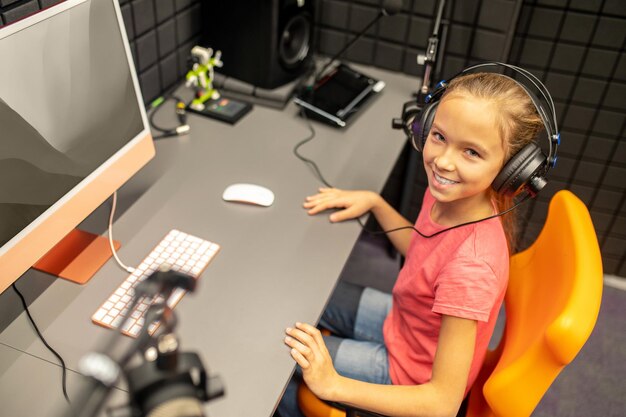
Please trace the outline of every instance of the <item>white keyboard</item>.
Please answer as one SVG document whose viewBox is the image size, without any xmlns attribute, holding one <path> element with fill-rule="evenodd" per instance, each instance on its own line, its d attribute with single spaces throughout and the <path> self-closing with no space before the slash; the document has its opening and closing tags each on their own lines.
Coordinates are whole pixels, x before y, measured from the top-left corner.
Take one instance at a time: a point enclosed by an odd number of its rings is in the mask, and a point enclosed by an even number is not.
<svg viewBox="0 0 626 417">
<path fill-rule="evenodd" d="M 220 249 L 219 245 L 174 229 L 169 232 L 163 239 L 132 273 L 121 284 L 92 316 L 92 321 L 96 324 L 117 330 L 122 323 L 134 296 L 135 286 L 163 266 L 168 265 L 170 270 L 187 274 L 197 279 Z M 121 330 L 123 334 L 133 337 L 137 337 L 145 322 L 144 315 L 151 304 L 164 301 L 161 295 L 154 299 L 144 297 L 138 301 L 137 305 L 130 313 L 130 317 Z M 186 291 L 176 287 L 167 301 L 167 305 L 172 309 L 181 300 Z M 153 335 L 160 323 L 156 322 L 149 325 L 149 332 Z"/>
</svg>

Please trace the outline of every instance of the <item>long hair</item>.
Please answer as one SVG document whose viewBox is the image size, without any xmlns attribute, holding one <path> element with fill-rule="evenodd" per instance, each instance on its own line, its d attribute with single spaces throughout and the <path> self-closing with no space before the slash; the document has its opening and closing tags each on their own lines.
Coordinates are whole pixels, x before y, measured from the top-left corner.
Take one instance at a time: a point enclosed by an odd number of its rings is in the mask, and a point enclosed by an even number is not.
<svg viewBox="0 0 626 417">
<path fill-rule="evenodd" d="M 527 91 L 511 78 L 494 73 L 475 73 L 454 78 L 446 89 L 445 95 L 467 95 L 490 101 L 496 111 L 496 124 L 503 142 L 505 154 L 504 163 L 529 143 L 535 141 L 538 134 L 544 127 L 543 122 L 536 108 Z M 508 244 L 510 253 L 515 253 L 518 235 L 518 228 L 516 212 L 515 210 L 501 217 L 501 219 Z M 497 193 L 490 188 L 490 196 L 495 203 L 499 212 L 503 212 L 513 206 L 513 197 Z"/>
</svg>

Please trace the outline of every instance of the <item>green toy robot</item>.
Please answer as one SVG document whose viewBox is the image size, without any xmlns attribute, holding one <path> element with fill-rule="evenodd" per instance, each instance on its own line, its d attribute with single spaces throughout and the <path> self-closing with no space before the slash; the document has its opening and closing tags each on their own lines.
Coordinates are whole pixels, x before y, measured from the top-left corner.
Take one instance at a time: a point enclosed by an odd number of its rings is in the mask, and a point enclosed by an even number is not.
<svg viewBox="0 0 626 417">
<path fill-rule="evenodd" d="M 213 49 L 199 46 L 194 46 L 191 51 L 192 69 L 187 72 L 186 79 L 186 87 L 192 87 L 195 91 L 195 99 L 190 103 L 189 107 L 194 110 L 199 111 L 203 111 L 205 107 L 205 102 L 210 99 L 216 100 L 220 98 L 219 92 L 213 87 L 214 67 L 222 67 L 223 63 L 221 60 L 221 51 L 217 51 L 213 56 Z"/>
</svg>

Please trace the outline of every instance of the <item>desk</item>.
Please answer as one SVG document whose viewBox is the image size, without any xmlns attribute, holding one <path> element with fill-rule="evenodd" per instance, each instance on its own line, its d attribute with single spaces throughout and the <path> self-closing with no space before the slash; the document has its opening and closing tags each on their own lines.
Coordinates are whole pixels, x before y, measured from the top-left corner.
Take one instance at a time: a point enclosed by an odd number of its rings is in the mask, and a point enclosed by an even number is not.
<svg viewBox="0 0 626 417">
<path fill-rule="evenodd" d="M 220 244 L 222 249 L 200 279 L 197 292 L 186 296 L 176 308 L 183 350 L 197 351 L 211 374 L 220 374 L 226 387 L 226 396 L 207 405 L 207 413 L 214 417 L 270 417 L 295 366 L 282 342 L 285 328 L 298 320 L 316 323 L 362 228 L 355 222 L 330 224 L 326 215 L 309 217 L 301 206 L 305 196 L 314 192 L 321 184 L 310 169 L 292 154 L 293 146 L 310 133 L 293 103 L 281 111 L 257 106 L 235 126 L 190 115 L 191 136 L 157 141 L 157 157 L 119 191 L 122 212 L 114 222 L 114 236 L 124 244 L 118 254 L 129 265 L 137 265 L 170 229 L 176 228 Z M 401 131 L 391 129 L 391 119 L 400 115 L 401 105 L 418 85 L 414 78 L 371 68 L 360 68 L 370 75 L 388 83 L 382 94 L 344 131 L 315 122 L 316 138 L 301 148 L 302 153 L 317 162 L 327 180 L 340 188 L 381 190 L 406 140 Z M 63 356 L 71 373 L 76 371 L 79 358 L 101 345 L 111 331 L 92 324 L 89 317 L 127 275 L 111 260 L 83 287 L 68 282 L 31 270 L 18 281 L 18 287 L 38 286 L 46 288 L 29 307 L 49 343 Z M 56 361 L 32 330 L 23 313 L 1 333 L 0 403 L 24 416 L 49 416 L 52 405 L 62 403 L 59 372 L 50 371 Z M 222 202 L 221 195 L 227 185 L 238 182 L 254 182 L 274 190 L 275 204 L 266 208 Z M 105 227 L 108 204 L 103 205 L 84 224 L 102 231 Z M 42 378 L 50 387 L 38 393 L 39 401 L 23 401 L 24 393 L 41 386 Z M 17 300 L 10 289 L 2 297 Z M 37 385 L 27 382 L 36 375 Z M 17 381 L 17 374 L 28 376 Z"/>
</svg>

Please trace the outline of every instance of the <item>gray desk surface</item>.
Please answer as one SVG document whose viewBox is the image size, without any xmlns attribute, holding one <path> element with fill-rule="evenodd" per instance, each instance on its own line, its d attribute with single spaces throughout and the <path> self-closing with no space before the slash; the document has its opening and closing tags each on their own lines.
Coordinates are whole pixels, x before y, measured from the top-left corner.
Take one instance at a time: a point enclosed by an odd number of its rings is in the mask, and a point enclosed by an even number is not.
<svg viewBox="0 0 626 417">
<path fill-rule="evenodd" d="M 282 342 L 285 328 L 298 320 L 316 323 L 361 230 L 357 223 L 330 224 L 326 215 L 308 216 L 301 206 L 305 196 L 314 193 L 321 184 L 310 169 L 292 154 L 293 146 L 310 133 L 293 103 L 281 111 L 257 106 L 235 126 L 190 115 L 191 136 L 157 141 L 157 157 L 119 191 L 121 210 L 114 223 L 114 236 L 124 244 L 118 254 L 128 265 L 136 265 L 170 229 L 176 228 L 220 244 L 222 249 L 200 279 L 196 294 L 188 294 L 176 308 L 183 349 L 199 352 L 208 371 L 221 375 L 227 389 L 226 396 L 207 405 L 208 414 L 215 417 L 243 416 L 270 416 L 295 365 Z M 344 131 L 313 121 L 318 136 L 300 149 L 303 154 L 317 162 L 328 181 L 340 188 L 381 190 L 404 144 L 403 132 L 391 129 L 391 119 L 400 115 L 401 105 L 418 86 L 414 78 L 370 68 L 360 68 L 369 75 L 380 78 L 388 84 L 381 95 Z M 46 288 L 29 306 L 48 342 L 62 354 L 72 374 L 81 356 L 98 348 L 111 332 L 91 323 L 90 316 L 127 275 L 111 260 L 86 285 L 80 286 L 31 270 L 17 282 L 20 289 L 35 286 Z M 56 359 L 48 352 L 31 329 L 25 314 L 19 315 L 0 335 L 0 402 L 20 416 L 49 415 L 49 404 L 61 400 L 60 372 L 54 370 Z M 221 195 L 227 185 L 238 182 L 253 182 L 271 188 L 276 196 L 273 206 L 266 208 L 222 202 Z M 105 204 L 84 223 L 86 227 L 104 230 L 109 204 Z M 49 385 L 38 393 L 40 401 L 23 401 L 26 392 L 43 386 L 27 382 L 35 375 Z M 2 296 L 11 299 L 10 289 Z"/>
</svg>

